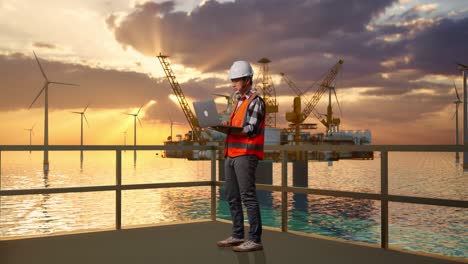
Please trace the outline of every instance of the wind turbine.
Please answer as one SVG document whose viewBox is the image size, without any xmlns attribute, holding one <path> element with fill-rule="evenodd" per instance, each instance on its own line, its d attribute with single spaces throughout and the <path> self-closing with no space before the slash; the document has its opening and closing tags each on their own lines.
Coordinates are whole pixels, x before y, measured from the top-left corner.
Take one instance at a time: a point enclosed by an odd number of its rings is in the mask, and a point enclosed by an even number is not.
<svg viewBox="0 0 468 264">
<path fill-rule="evenodd" d="M 136 114 L 124 113 L 127 115 L 133 116 L 134 118 L 134 167 L 136 164 L 136 156 L 137 158 L 136 151 L 136 120 L 138 119 L 138 121 L 140 125 L 141 128 L 142 126 L 140 119 L 139 120 L 138 115 L 140 112 L 143 106 L 143 104 L 139 109 Z"/>
<path fill-rule="evenodd" d="M 44 154 L 43 169 L 45 174 L 47 174 L 49 170 L 48 147 L 48 88 L 49 84 L 57 84 L 74 86 L 78 86 L 80 85 L 70 83 L 58 82 L 54 81 L 50 81 L 46 75 L 34 51 L 33 51 L 35 58 L 37 62 L 42 75 L 43 76 L 45 80 L 42 88 L 37 95 L 29 107 L 29 110 L 42 93 L 44 90 L 44 96 L 45 100 L 44 111 L 45 112 L 44 117 Z"/>
<path fill-rule="evenodd" d="M 468 121 L 467 117 L 468 111 L 467 103 L 468 99 L 467 98 L 467 74 L 468 66 L 465 65 L 460 63 L 456 63 L 458 66 L 458 70 L 462 72 L 463 76 L 463 92 L 464 96 L 463 103 L 464 107 L 463 114 L 463 122 L 464 128 L 463 132 L 464 136 L 463 145 L 468 144 Z M 464 171 L 468 171 L 468 152 L 464 152 L 463 159 L 464 157 L 463 165 Z"/>
<path fill-rule="evenodd" d="M 456 109 L 454 117 L 455 117 L 456 127 L 456 145 L 459 145 L 459 137 L 458 120 L 459 120 L 458 115 L 458 109 L 460 104 L 464 102 L 460 99 L 455 82 L 454 83 L 454 89 L 456 93 L 457 99 L 457 100 L 453 102 L 456 106 Z M 459 164 L 459 153 L 457 150 L 456 155 L 456 163 Z M 452 118 L 453 120 L 453 117 Z"/>
<path fill-rule="evenodd" d="M 81 135 L 80 146 L 83 147 L 83 117 L 86 122 L 86 123 L 89 128 L 89 124 L 85 114 L 86 111 L 89 106 L 89 102 L 88 104 L 82 112 L 76 112 L 72 111 L 71 113 L 80 114 L 81 116 Z M 80 152 L 80 161 L 82 165 L 83 159 L 83 149 L 81 149 Z"/>
<path fill-rule="evenodd" d="M 34 135 L 33 130 L 36 124 L 34 124 L 31 128 L 27 129 L 25 129 L 23 130 L 29 131 L 29 145 L 31 148 L 32 142 L 32 135 L 33 133 Z M 31 149 L 29 152 L 31 153 Z"/>
</svg>

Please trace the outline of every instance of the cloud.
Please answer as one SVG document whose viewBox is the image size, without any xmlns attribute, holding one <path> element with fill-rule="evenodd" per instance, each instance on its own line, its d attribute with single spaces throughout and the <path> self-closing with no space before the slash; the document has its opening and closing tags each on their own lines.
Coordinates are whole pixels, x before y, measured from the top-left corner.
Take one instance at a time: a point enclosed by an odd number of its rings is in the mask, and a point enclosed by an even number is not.
<svg viewBox="0 0 468 264">
<path fill-rule="evenodd" d="M 44 42 L 34 42 L 33 45 L 33 47 L 41 48 L 52 49 L 56 49 L 57 47 L 56 45 Z"/>
<path fill-rule="evenodd" d="M 340 58 L 344 58 L 347 77 L 351 79 L 367 75 L 371 76 L 383 71 L 386 66 L 381 62 L 392 61 L 391 68 L 419 69 L 427 73 L 453 73 L 449 58 L 466 57 L 466 51 L 460 43 L 465 39 L 468 18 L 457 20 L 439 17 L 435 18 L 424 17 L 438 9 L 438 5 L 416 5 L 401 14 L 394 14 L 387 20 L 396 22 L 373 26 L 374 30 L 368 30 L 369 25 L 397 1 L 374 1 L 364 4 L 360 1 L 255 0 L 220 3 L 216 1 L 208 1 L 203 5 L 196 8 L 190 13 L 174 11 L 174 1 L 160 3 L 148 2 L 135 6 L 132 12 L 125 15 L 110 14 L 107 18 L 107 23 L 117 41 L 125 48 L 131 48 L 147 56 L 155 56 L 161 51 L 172 56 L 172 61 L 207 72 L 217 72 L 226 70 L 234 60 L 243 59 L 254 62 L 264 55 L 272 61 L 271 67 L 276 67 L 277 73 L 284 72 L 294 75 L 299 82 L 306 82 L 316 78 L 322 74 Z"/>
<path fill-rule="evenodd" d="M 379 0 L 364 4 L 359 0 L 341 1 L 318 1 L 294 0 L 290 1 L 270 0 L 242 1 L 219 3 L 215 1 L 209 1 L 189 13 L 173 11 L 174 2 L 170 1 L 159 4 L 150 2 L 135 6 L 133 12 L 119 18 L 120 24 L 116 24 L 115 14 L 108 15 L 107 22 L 117 41 L 125 48 L 130 47 L 148 56 L 153 56 L 161 51 L 174 57 L 177 62 L 206 71 L 219 71 L 227 68 L 233 60 L 240 58 L 255 61 L 263 54 L 276 61 L 291 57 L 294 53 L 304 55 L 327 51 L 324 45 L 317 48 L 313 44 L 323 39 L 339 41 L 340 32 L 351 34 L 364 32 L 367 23 L 395 1 L 387 0 Z"/>
<path fill-rule="evenodd" d="M 434 26 L 421 33 L 410 43 L 408 43 L 408 52 L 414 55 L 410 66 L 421 69 L 428 73 L 453 74 L 456 70 L 456 65 L 453 63 L 458 60 L 463 61 L 468 61 L 468 51 L 466 43 L 468 38 L 468 17 L 458 20 L 444 19 Z"/>
</svg>

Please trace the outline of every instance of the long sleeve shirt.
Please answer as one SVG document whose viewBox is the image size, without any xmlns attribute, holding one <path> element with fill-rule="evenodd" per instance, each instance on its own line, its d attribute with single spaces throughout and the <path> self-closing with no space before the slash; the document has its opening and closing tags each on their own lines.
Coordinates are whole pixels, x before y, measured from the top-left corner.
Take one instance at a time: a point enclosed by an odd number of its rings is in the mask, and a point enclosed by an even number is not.
<svg viewBox="0 0 468 264">
<path fill-rule="evenodd" d="M 263 101 L 260 97 L 256 97 L 249 106 L 247 110 L 247 114 L 244 123 L 243 131 L 248 135 L 246 136 L 252 137 L 258 134 L 259 132 L 260 125 L 262 121 L 265 116 L 265 106 Z M 255 89 L 252 89 L 239 99 L 237 103 L 236 110 L 241 105 L 243 101 L 248 99 L 253 93 L 257 93 Z"/>
</svg>

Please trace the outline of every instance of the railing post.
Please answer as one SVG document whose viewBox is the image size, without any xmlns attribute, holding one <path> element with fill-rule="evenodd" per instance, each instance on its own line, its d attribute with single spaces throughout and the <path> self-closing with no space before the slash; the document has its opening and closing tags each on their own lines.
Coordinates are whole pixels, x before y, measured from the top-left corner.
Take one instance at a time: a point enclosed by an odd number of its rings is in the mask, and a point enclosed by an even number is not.
<svg viewBox="0 0 468 264">
<path fill-rule="evenodd" d="M 1 178 L 2 174 L 2 152 L 0 149 L 0 191 L 1 189 L 1 180 L 2 176 Z"/>
<path fill-rule="evenodd" d="M 122 217 L 121 212 L 122 214 L 121 205 L 121 200 L 122 172 L 122 167 L 121 163 L 122 159 L 121 154 L 121 150 L 119 149 L 117 150 L 116 151 L 116 208 L 116 229 L 119 230 L 121 229 L 121 219 Z"/>
<path fill-rule="evenodd" d="M 388 249 L 388 235 L 389 229 L 388 231 L 389 224 L 388 217 L 388 151 L 381 151 L 381 248 Z"/>
<path fill-rule="evenodd" d="M 211 220 L 214 221 L 216 220 L 216 155 L 217 151 L 214 147 L 211 151 Z"/>
<path fill-rule="evenodd" d="M 281 205 L 282 203 L 281 210 L 282 210 L 281 215 L 282 215 L 281 230 L 283 232 L 287 232 L 288 228 L 287 229 L 288 224 L 287 207 L 287 177 L 287 151 L 283 150 L 282 153 L 282 161 L 281 182 Z"/>
</svg>

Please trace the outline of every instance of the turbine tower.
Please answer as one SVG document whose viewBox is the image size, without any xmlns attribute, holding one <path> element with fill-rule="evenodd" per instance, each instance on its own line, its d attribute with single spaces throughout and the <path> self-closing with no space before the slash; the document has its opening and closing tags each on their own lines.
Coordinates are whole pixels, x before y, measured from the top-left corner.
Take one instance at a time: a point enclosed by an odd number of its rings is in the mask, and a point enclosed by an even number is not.
<svg viewBox="0 0 468 264">
<path fill-rule="evenodd" d="M 456 63 L 458 66 L 458 70 L 462 72 L 463 80 L 463 91 L 464 95 L 463 104 L 464 105 L 463 112 L 463 119 L 464 131 L 463 129 L 464 139 L 463 144 L 466 146 L 468 143 L 468 119 L 467 113 L 468 115 L 467 102 L 467 78 L 467 74 L 468 66 L 465 65 L 460 63 Z M 464 152 L 464 156 L 463 167 L 464 171 L 468 171 L 468 152 Z"/>
<path fill-rule="evenodd" d="M 454 89 L 456 93 L 457 99 L 457 100 L 453 102 L 456 106 L 456 109 L 454 117 L 455 117 L 456 127 L 456 145 L 459 145 L 459 130 L 458 119 L 459 121 L 458 114 L 458 110 L 459 106 L 462 102 L 459 96 L 455 82 L 454 83 Z M 456 155 L 456 163 L 459 164 L 459 153 L 457 150 Z M 453 120 L 453 117 L 452 118 Z"/>
<path fill-rule="evenodd" d="M 42 93 L 44 90 L 44 96 L 45 100 L 44 111 L 44 152 L 43 169 L 44 173 L 47 174 L 49 170 L 48 147 L 48 88 L 49 84 L 55 84 L 75 86 L 79 86 L 80 85 L 70 83 L 58 82 L 54 81 L 50 81 L 46 75 L 34 51 L 33 52 L 36 60 L 42 75 L 43 76 L 45 80 L 41 90 L 39 92 L 29 107 L 29 110 Z"/>
<path fill-rule="evenodd" d="M 141 128 L 142 126 L 141 122 L 138 116 L 143 106 L 143 104 L 139 109 L 136 114 L 134 114 L 126 113 L 126 114 L 134 117 L 134 166 L 136 166 L 136 161 L 137 157 L 136 152 L 136 122 L 137 118 L 140 125 Z"/>
<path fill-rule="evenodd" d="M 29 145 L 31 148 L 32 142 L 32 134 L 34 134 L 33 130 L 35 125 L 37 124 L 34 124 L 31 128 L 27 129 L 25 129 L 23 130 L 29 131 Z M 31 153 L 31 150 L 28 152 Z"/>
<path fill-rule="evenodd" d="M 120 133 L 124 134 L 124 146 L 126 146 L 127 131 L 127 130 L 124 131 Z M 123 151 L 126 152 L 126 150 Z"/>
<path fill-rule="evenodd" d="M 81 135 L 80 146 L 83 147 L 83 119 L 85 120 L 88 127 L 89 127 L 89 124 L 85 114 L 86 111 L 89 106 L 89 102 L 88 104 L 82 112 L 76 112 L 72 111 L 72 113 L 79 114 L 81 115 Z M 80 162 L 82 166 L 83 160 L 83 149 L 81 149 L 80 152 Z"/>
</svg>

